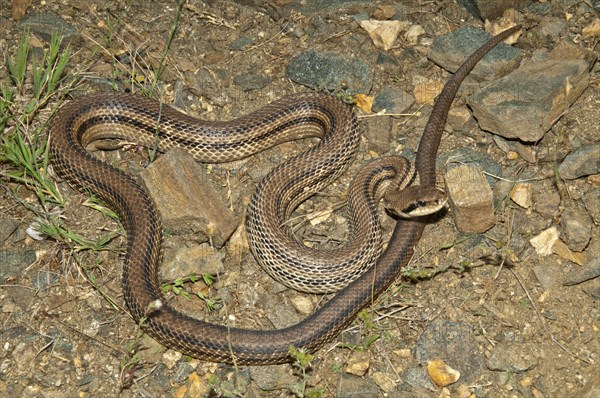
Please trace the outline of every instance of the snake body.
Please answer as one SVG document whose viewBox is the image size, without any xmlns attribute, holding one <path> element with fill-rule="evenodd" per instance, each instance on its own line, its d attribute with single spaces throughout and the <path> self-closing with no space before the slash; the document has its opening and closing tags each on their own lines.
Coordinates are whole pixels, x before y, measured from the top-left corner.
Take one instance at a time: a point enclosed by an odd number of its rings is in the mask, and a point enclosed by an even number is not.
<svg viewBox="0 0 600 398">
<path fill-rule="evenodd" d="M 251 365 L 290 362 L 289 346 L 314 351 L 333 338 L 354 319 L 357 313 L 387 288 L 410 258 L 427 222 L 423 219 L 402 220 L 397 223 L 388 246 L 376 263 L 361 275 L 348 278 L 351 282 L 320 308 L 302 322 L 287 328 L 275 330 L 250 330 L 218 325 L 190 317 L 170 307 L 162 295 L 158 272 L 161 256 L 162 229 L 159 215 L 151 198 L 133 178 L 94 157 L 85 150 L 87 144 L 101 138 L 136 138 L 136 142 L 152 147 L 158 143 L 161 150 L 185 145 L 192 154 L 208 162 L 230 161 L 230 153 L 235 152 L 237 157 L 247 156 L 261 149 L 298 137 L 321 136 L 320 143 L 276 168 L 260 183 L 250 206 L 248 224 L 254 252 L 272 258 L 280 256 L 291 249 L 274 246 L 270 236 L 263 234 L 264 226 L 285 220 L 299 203 L 339 176 L 353 155 L 359 140 L 355 115 L 347 105 L 325 95 L 307 94 L 281 99 L 248 116 L 229 122 L 200 122 L 149 100 L 129 95 L 112 93 L 92 95 L 69 103 L 58 112 L 50 127 L 50 144 L 55 170 L 64 178 L 80 189 L 93 193 L 118 213 L 128 237 L 123 276 L 124 297 L 132 315 L 145 332 L 166 346 L 198 358 L 212 361 Z M 461 82 L 482 56 L 506 37 L 516 31 L 516 26 L 493 38 L 470 57 L 449 80 L 438 98 L 419 144 L 416 166 L 421 186 L 435 187 L 435 159 L 449 108 Z M 373 169 L 378 177 L 364 179 L 372 190 L 404 171 L 381 160 Z M 361 230 L 357 233 L 366 236 L 359 249 L 373 245 L 372 239 Z M 382 166 L 387 172 L 379 173 Z"/>
</svg>

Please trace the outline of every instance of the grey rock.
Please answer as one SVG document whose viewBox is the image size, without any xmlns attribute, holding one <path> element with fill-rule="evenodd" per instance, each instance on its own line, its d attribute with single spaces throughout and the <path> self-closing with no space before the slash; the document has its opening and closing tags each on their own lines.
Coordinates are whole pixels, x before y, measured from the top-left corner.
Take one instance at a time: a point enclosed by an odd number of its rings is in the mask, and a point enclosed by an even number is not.
<svg viewBox="0 0 600 398">
<path fill-rule="evenodd" d="M 569 153 L 560 165 L 558 169 L 560 176 L 567 179 L 575 179 L 584 176 L 600 173 L 600 143 L 589 145 L 585 145 Z"/>
<path fill-rule="evenodd" d="M 268 391 L 284 389 L 297 382 L 297 378 L 290 372 L 289 366 L 272 365 L 274 366 L 262 366 L 250 367 L 250 373 L 252 378 L 256 383 L 259 389 L 264 391 Z"/>
<path fill-rule="evenodd" d="M 587 246 L 591 238 L 592 228 L 592 219 L 584 208 L 576 204 L 572 204 L 562 213 L 560 222 L 562 227 L 560 235 L 562 239 L 572 251 L 582 252 Z"/>
<path fill-rule="evenodd" d="M 243 49 L 243 48 L 251 45 L 255 43 L 254 42 L 250 37 L 245 36 L 241 36 L 232 42 L 229 46 L 229 49 L 238 51 Z"/>
<path fill-rule="evenodd" d="M 46 42 L 50 42 L 52 35 L 55 34 L 59 35 L 62 39 L 62 46 L 64 46 L 78 37 L 77 29 L 72 25 L 68 23 L 58 15 L 50 11 L 40 13 L 31 13 L 26 15 L 23 19 L 22 26 L 28 29 L 40 37 Z"/>
<path fill-rule="evenodd" d="M 362 93 L 368 93 L 372 85 L 373 73 L 368 64 L 363 61 L 358 59 L 345 57 L 331 52 L 318 52 L 314 49 L 310 49 L 293 58 L 288 65 L 286 71 L 286 76 L 295 82 L 306 86 L 316 90 L 326 90 L 332 92 L 337 92 L 343 90 L 349 94 Z"/>
<path fill-rule="evenodd" d="M 527 343 L 517 343 L 511 342 L 498 344 L 494 347 L 492 355 L 487 362 L 487 366 L 490 370 L 515 373 L 522 373 L 535 367 L 538 363 L 537 347 L 535 344 Z"/>
<path fill-rule="evenodd" d="M 402 90 L 391 87 L 385 87 L 380 93 L 375 96 L 374 102 L 372 107 L 373 111 L 378 112 L 385 109 L 387 114 L 401 114 L 406 112 L 415 102 L 414 96 Z"/>
<path fill-rule="evenodd" d="M 600 224 L 600 188 L 596 188 L 589 191 L 583 196 L 583 202 L 588 212 L 592 218 L 595 224 Z"/>
<path fill-rule="evenodd" d="M 431 45 L 428 58 L 448 71 L 455 72 L 468 56 L 492 37 L 484 31 L 469 26 L 465 26 L 447 34 L 436 38 Z M 470 76 L 478 80 L 492 80 L 504 75 L 518 66 L 521 60 L 521 51 L 511 46 L 501 43 L 493 49 L 478 63 L 470 74 Z"/>
<path fill-rule="evenodd" d="M 519 139 L 526 142 L 539 141 L 558 119 L 589 85 L 589 70 L 590 66 L 587 62 L 579 60 L 553 60 L 531 63 L 521 67 L 507 76 L 496 80 L 478 92 L 468 97 L 468 104 L 482 129 L 509 139 Z M 564 81 L 569 81 L 572 89 L 566 93 L 564 87 Z"/>
<path fill-rule="evenodd" d="M 262 75 L 254 73 L 250 73 L 237 76 L 234 79 L 234 84 L 241 88 L 245 92 L 257 90 L 264 88 L 268 86 L 271 80 L 268 78 Z"/>
<path fill-rule="evenodd" d="M 596 257 L 583 267 L 576 268 L 570 272 L 564 282 L 564 285 L 574 285 L 594 279 L 600 277 L 600 257 Z"/>
<path fill-rule="evenodd" d="M 519 9 L 525 2 L 525 0 L 458 0 L 457 2 L 465 8 L 470 13 L 475 17 L 484 20 L 486 19 L 491 20 L 501 16 L 505 10 L 512 8 Z"/>
<path fill-rule="evenodd" d="M 381 392 L 375 382 L 369 378 L 360 378 L 343 373 L 339 380 L 337 398 L 375 398 L 380 397 Z"/>
<path fill-rule="evenodd" d="M 20 275 L 23 269 L 35 262 L 37 258 L 35 251 L 29 248 L 24 249 L 18 249 L 0 250 L 0 283 L 4 283 L 8 277 L 14 277 Z"/>
<path fill-rule="evenodd" d="M 473 328 L 468 324 L 460 322 L 452 322 L 441 319 L 438 319 L 430 324 L 420 337 L 414 349 L 416 358 L 422 365 L 430 360 L 439 359 L 443 359 L 447 364 L 461 373 L 461 380 L 466 383 L 474 382 L 481 374 L 485 368 L 484 359 L 478 351 Z"/>
<path fill-rule="evenodd" d="M 553 17 L 541 19 L 539 25 L 533 30 L 532 35 L 534 36 L 538 36 L 540 40 L 546 39 L 550 39 L 555 40 L 560 37 L 564 35 L 568 30 L 567 21 L 563 18 Z"/>
<path fill-rule="evenodd" d="M 18 220 L 12 219 L 13 218 L 0 217 L 0 244 L 7 240 L 12 234 L 16 231 L 20 224 Z"/>
<path fill-rule="evenodd" d="M 427 374 L 424 367 L 412 367 L 407 369 L 401 374 L 401 378 L 405 383 L 414 388 L 424 389 L 432 391 L 436 391 L 436 388 Z"/>
</svg>

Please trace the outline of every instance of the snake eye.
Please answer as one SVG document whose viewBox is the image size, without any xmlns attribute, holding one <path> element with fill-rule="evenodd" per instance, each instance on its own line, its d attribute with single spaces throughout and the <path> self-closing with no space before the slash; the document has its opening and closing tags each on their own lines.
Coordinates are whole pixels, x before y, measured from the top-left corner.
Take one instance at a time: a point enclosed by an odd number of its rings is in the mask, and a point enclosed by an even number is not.
<svg viewBox="0 0 600 398">
<path fill-rule="evenodd" d="M 416 203 L 416 207 L 419 208 L 427 206 L 427 202 L 423 201 L 417 201 Z"/>
</svg>

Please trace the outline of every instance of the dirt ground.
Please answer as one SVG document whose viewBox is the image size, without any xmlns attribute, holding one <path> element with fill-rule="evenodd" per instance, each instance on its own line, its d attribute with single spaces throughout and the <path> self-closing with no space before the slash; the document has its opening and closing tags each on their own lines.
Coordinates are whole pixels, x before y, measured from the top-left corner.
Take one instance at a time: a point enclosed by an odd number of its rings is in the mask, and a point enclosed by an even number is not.
<svg viewBox="0 0 600 398">
<path fill-rule="evenodd" d="M 17 221 L 18 229 L 0 245 L 4 258 L 0 294 L 0 397 L 172 397 L 217 396 L 264 397 L 378 397 L 592 397 L 598 395 L 575 395 L 600 376 L 598 279 L 567 286 L 563 282 L 600 254 L 600 226 L 594 223 L 584 255 L 589 260 L 580 266 L 555 254 L 544 257 L 535 252 L 528 240 L 554 225 L 560 226 L 562 212 L 600 185 L 599 178 L 555 179 L 552 172 L 572 148 L 600 142 L 598 66 L 594 67 L 588 88 L 540 141 L 530 146 L 538 155 L 533 163 L 505 152 L 471 118 L 464 130 L 448 127 L 440 149 L 441 155 L 466 146 L 498 162 L 507 181 L 534 180 L 534 200 L 556 196 L 555 214 L 522 208 L 507 198 L 499 198 L 494 228 L 483 234 L 458 233 L 448 212 L 428 227 L 404 276 L 332 343 L 316 353 L 307 369 L 290 365 L 239 368 L 187 358 L 143 336 L 125 308 L 120 281 L 126 237 L 115 220 L 83 204 L 87 198 L 64 183 L 58 185 L 68 200 L 61 216 L 69 229 L 94 240 L 112 233 L 116 235 L 102 250 L 73 252 L 63 241 L 33 239 L 26 232 L 36 217 L 22 203 L 39 206 L 31 189 L 1 178 L 0 219 Z M 426 59 L 426 50 L 433 39 L 465 25 L 483 26 L 453 1 L 403 2 L 336 1 L 328 9 L 310 1 L 186 1 L 178 21 L 175 1 L 34 1 L 28 13 L 55 13 L 74 28 L 70 71 L 82 74 L 82 81 L 72 96 L 102 90 L 130 91 L 145 85 L 159 88 L 163 101 L 202 119 L 221 120 L 242 116 L 284 95 L 309 90 L 287 79 L 284 71 L 291 58 L 310 48 L 365 60 L 373 70 L 372 96 L 389 86 L 412 92 L 419 81 L 445 81 L 450 74 Z M 298 303 L 307 303 L 310 311 L 328 297 L 298 294 L 270 280 L 255 262 L 241 238 L 236 236 L 219 251 L 225 271 L 210 288 L 201 282 L 185 285 L 185 290 L 217 300 L 215 310 L 207 313 L 204 299 L 170 295 L 177 306 L 193 315 L 221 323 L 235 318 L 237 326 L 268 329 L 304 318 Z M 314 144 L 312 139 L 285 144 L 243 161 L 212 166 L 210 170 L 240 224 L 254 186 L 274 165 Z M 525 58 L 553 49 L 564 37 L 593 52 L 598 50 L 598 39 L 585 39 L 578 33 L 598 16 L 589 2 L 555 1 L 544 14 L 525 8 L 519 15 L 527 31 L 560 20 L 566 27 L 559 35 L 533 36 L 522 49 Z M 317 225 L 299 224 L 297 235 L 326 249 L 347 238 L 341 199 L 355 170 L 372 156 L 372 145 L 364 138 L 356 162 L 339 182 L 298 209 L 299 216 L 325 208 L 338 208 L 334 215 Z M 399 39 L 391 51 L 378 50 L 352 16 L 377 13 L 379 6 L 399 6 L 406 12 L 401 19 L 423 26 L 425 32 L 417 45 Z M 432 106 L 415 103 L 407 115 L 380 121 L 361 117 L 363 128 L 392 127 L 390 153 L 415 150 Z M 0 46 L 4 55 L 14 54 L 23 28 L 11 18 L 11 2 L 0 0 Z M 434 356 L 462 372 L 459 381 L 443 389 L 432 385 L 425 375 L 425 360 Z M 121 150 L 101 155 L 136 174 L 148 164 L 148 151 Z M 151 70 L 158 66 L 174 23 L 177 27 L 164 62 L 166 66 L 155 85 Z M 395 223 L 388 216 L 381 216 L 387 239 Z M 169 236 L 166 244 L 177 248 L 179 238 Z M 465 98 L 459 95 L 454 107 L 465 107 Z M 242 255 L 234 254 L 241 241 Z M 194 237 L 184 237 L 188 248 Z M 0 77 L 7 78 L 3 64 Z"/>
</svg>

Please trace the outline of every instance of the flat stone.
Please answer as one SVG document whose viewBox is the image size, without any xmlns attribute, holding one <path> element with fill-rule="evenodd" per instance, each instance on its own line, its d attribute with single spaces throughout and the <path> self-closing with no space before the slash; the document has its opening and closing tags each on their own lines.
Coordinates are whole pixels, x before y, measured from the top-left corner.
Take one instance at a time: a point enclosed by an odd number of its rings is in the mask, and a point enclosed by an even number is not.
<svg viewBox="0 0 600 398">
<path fill-rule="evenodd" d="M 538 363 L 538 356 L 536 344 L 510 342 L 497 344 L 493 349 L 492 356 L 487 360 L 487 365 L 490 370 L 517 373 L 522 373 L 535 367 Z"/>
<path fill-rule="evenodd" d="M 579 252 L 583 251 L 587 246 L 591 238 L 593 222 L 585 208 L 574 204 L 565 209 L 561 216 L 561 237 L 571 250 Z"/>
<path fill-rule="evenodd" d="M 289 366 L 274 365 L 269 366 L 256 366 L 250 367 L 250 373 L 252 378 L 256 383 L 259 389 L 265 391 L 279 390 L 284 389 L 297 382 L 296 378 L 290 371 Z"/>
<path fill-rule="evenodd" d="M 221 247 L 230 236 L 238 225 L 232 213 L 225 205 L 225 198 L 203 169 L 192 157 L 189 153 L 182 149 L 173 149 L 162 156 L 149 167 L 143 171 L 140 175 L 159 209 L 163 219 L 163 225 L 165 229 L 174 234 L 201 233 L 217 247 Z"/>
<path fill-rule="evenodd" d="M 478 352 L 474 331 L 469 324 L 461 322 L 452 322 L 441 319 L 438 319 L 430 324 L 420 337 L 414 349 L 416 358 L 420 364 L 425 364 L 429 361 L 438 359 L 442 359 L 455 369 L 459 371 L 461 375 L 461 379 L 466 383 L 471 383 L 478 379 L 485 368 L 484 359 Z M 421 381 L 419 385 L 420 387 L 432 385 L 423 368 L 421 367 L 422 376 L 419 376 Z"/>
<path fill-rule="evenodd" d="M 166 248 L 164 258 L 163 264 L 160 268 L 160 272 L 162 279 L 171 281 L 192 275 L 201 275 L 205 274 L 214 275 L 224 274 L 225 268 L 222 261 L 225 254 L 218 252 L 207 243 L 188 247 L 184 246 L 175 248 Z"/>
<path fill-rule="evenodd" d="M 455 72 L 464 61 L 476 50 L 491 38 L 491 35 L 482 30 L 470 26 L 466 26 L 447 34 L 436 38 L 431 45 L 428 56 L 430 60 L 451 72 Z M 501 43 L 490 51 L 475 67 L 469 76 L 478 80 L 494 80 L 516 68 L 520 64 L 522 56 L 520 50 L 507 44 Z"/>
<path fill-rule="evenodd" d="M 593 220 L 595 224 L 600 224 L 600 188 L 596 188 L 589 191 L 585 194 L 583 198 L 583 202 L 586 208 Z"/>
<path fill-rule="evenodd" d="M 379 112 L 385 109 L 386 114 L 390 114 L 397 115 L 405 113 L 415 102 L 415 98 L 410 94 L 402 90 L 391 87 L 385 87 L 380 93 L 376 95 L 372 108 L 374 112 Z"/>
<path fill-rule="evenodd" d="M 236 86 L 240 87 L 245 92 L 257 90 L 264 88 L 268 86 L 271 80 L 265 76 L 255 73 L 250 73 L 237 76 L 233 80 Z"/>
<path fill-rule="evenodd" d="M 596 257 L 583 267 L 572 270 L 565 279 L 564 284 L 568 286 L 578 284 L 600 277 L 600 258 Z"/>
<path fill-rule="evenodd" d="M 492 20 L 502 16 L 503 12 L 509 8 L 520 9 L 525 4 L 526 0 L 456 0 L 461 5 L 470 13 L 475 17 L 481 20 Z"/>
<path fill-rule="evenodd" d="M 11 218 L 0 217 L 0 244 L 5 241 L 16 231 L 20 224 L 21 223 L 17 220 Z"/>
<path fill-rule="evenodd" d="M 337 395 L 338 398 L 375 398 L 380 397 L 380 391 L 377 385 L 374 381 L 368 378 L 361 378 L 354 376 L 343 374 L 339 380 Z"/>
<path fill-rule="evenodd" d="M 370 150 L 380 154 L 387 153 L 390 149 L 390 143 L 393 142 L 393 131 L 395 128 L 392 118 L 383 116 L 384 117 L 372 117 L 367 119 L 367 126 L 363 135 L 367 138 Z"/>
<path fill-rule="evenodd" d="M 46 42 L 50 42 L 53 34 L 57 34 L 62 40 L 61 44 L 63 47 L 80 36 L 76 28 L 72 25 L 68 23 L 58 15 L 50 11 L 40 13 L 30 13 L 25 16 L 22 21 L 22 26 L 28 29 L 40 37 Z"/>
<path fill-rule="evenodd" d="M 509 139 L 518 139 L 528 142 L 539 141 L 558 119 L 589 85 L 589 64 L 581 60 L 548 60 L 540 62 L 531 63 L 521 67 L 507 76 L 496 80 L 478 92 L 468 97 L 467 101 L 472 110 L 474 115 L 482 129 Z M 570 83 L 569 90 L 565 89 L 566 80 Z"/>
<path fill-rule="evenodd" d="M 319 52 L 313 49 L 309 49 L 301 53 L 290 61 L 286 69 L 286 77 L 295 82 L 316 90 L 327 90 L 331 92 L 336 92 L 343 91 L 348 94 L 367 93 L 370 91 L 372 85 L 373 73 L 368 64 L 359 59 L 347 57 L 330 52 Z"/>
<path fill-rule="evenodd" d="M 487 154 L 474 150 L 468 147 L 461 147 L 456 150 L 438 155 L 436 161 L 436 165 L 441 171 L 447 165 L 451 163 L 464 164 L 476 164 L 489 175 L 486 175 L 486 179 L 489 185 L 493 185 L 497 181 L 497 177 L 502 177 L 503 175 L 502 168 L 500 164 Z"/>
<path fill-rule="evenodd" d="M 589 175 L 600 173 L 600 143 L 589 145 L 585 145 L 575 150 L 568 154 L 559 166 L 558 169 L 560 176 L 567 179 L 574 179 Z"/>
</svg>

